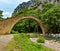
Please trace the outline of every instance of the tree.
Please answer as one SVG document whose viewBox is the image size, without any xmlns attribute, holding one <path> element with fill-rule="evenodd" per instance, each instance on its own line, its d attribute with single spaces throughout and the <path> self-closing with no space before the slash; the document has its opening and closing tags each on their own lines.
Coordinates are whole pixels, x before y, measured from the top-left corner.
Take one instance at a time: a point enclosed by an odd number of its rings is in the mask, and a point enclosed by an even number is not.
<svg viewBox="0 0 60 51">
<path fill-rule="evenodd" d="M 42 19 L 46 25 L 47 28 L 49 33 L 60 33 L 60 6 L 54 6 L 48 10 L 43 14 L 42 15 Z"/>
<path fill-rule="evenodd" d="M 2 15 L 3 17 L 2 13 L 4 12 L 0 10 L 0 20 L 2 20 Z"/>
</svg>

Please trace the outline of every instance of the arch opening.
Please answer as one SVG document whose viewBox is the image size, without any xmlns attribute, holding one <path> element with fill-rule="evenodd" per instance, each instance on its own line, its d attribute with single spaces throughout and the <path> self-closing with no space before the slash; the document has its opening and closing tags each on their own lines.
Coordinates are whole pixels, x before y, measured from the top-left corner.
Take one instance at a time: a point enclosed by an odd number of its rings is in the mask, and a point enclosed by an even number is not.
<svg viewBox="0 0 60 51">
<path fill-rule="evenodd" d="M 16 31 L 16 33 L 40 33 L 38 34 L 42 33 L 41 27 L 40 27 L 36 21 L 28 19 L 25 19 L 18 21 L 13 27 L 10 33 L 12 33 Z"/>
</svg>

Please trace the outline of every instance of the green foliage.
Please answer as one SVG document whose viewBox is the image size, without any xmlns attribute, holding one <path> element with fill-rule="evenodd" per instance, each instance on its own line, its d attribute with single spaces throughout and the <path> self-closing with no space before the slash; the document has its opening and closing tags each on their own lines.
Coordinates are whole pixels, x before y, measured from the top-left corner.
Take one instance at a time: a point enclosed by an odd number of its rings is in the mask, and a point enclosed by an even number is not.
<svg viewBox="0 0 60 51">
<path fill-rule="evenodd" d="M 12 32 L 10 33 L 15 34 L 19 34 L 19 32 L 17 31 L 12 30 Z"/>
<path fill-rule="evenodd" d="M 50 4 L 44 4 L 43 7 L 42 13 L 44 13 L 56 5 Z"/>
<path fill-rule="evenodd" d="M 39 36 L 37 40 L 38 43 L 44 43 L 45 42 L 45 38 L 41 36 Z"/>
<path fill-rule="evenodd" d="M 0 20 L 2 20 L 2 15 L 3 17 L 2 13 L 4 12 L 0 10 Z"/>
<path fill-rule="evenodd" d="M 48 29 L 49 34 L 50 33 L 59 33 L 60 27 L 60 20 L 59 22 L 60 18 L 60 6 L 55 6 L 53 7 L 47 11 L 42 15 L 42 19 L 46 25 Z M 53 29 L 52 30 L 52 28 L 53 28 Z M 51 32 L 49 32 L 49 31 L 50 31 Z"/>
<path fill-rule="evenodd" d="M 30 33 L 38 31 L 37 30 L 37 26 L 34 26 L 38 24 L 35 22 L 35 21 L 24 19 L 26 20 L 23 20 L 19 22 L 13 27 L 12 31 L 15 30 L 13 31 L 18 31 L 19 33 L 23 32 L 24 33 L 29 33 L 30 31 Z M 34 28 L 35 28 L 35 29 L 34 30 Z"/>
<path fill-rule="evenodd" d="M 48 30 L 48 32 L 47 33 L 60 33 L 60 6 L 57 6 L 52 4 L 45 4 L 43 5 L 43 9 L 41 10 L 40 9 L 36 9 L 34 7 L 29 8 L 19 11 L 20 12 L 14 15 L 15 17 L 17 16 L 18 17 L 18 16 L 34 16 L 34 17 L 37 17 L 38 19 L 42 20 L 43 23 L 43 22 Z M 19 29 L 19 30 L 22 29 L 23 31 L 19 31 L 17 30 L 19 32 L 26 32 L 27 31 L 29 32 L 30 31 L 31 32 L 34 29 L 34 32 L 37 32 L 38 31 L 38 32 L 41 31 L 41 29 L 39 29 L 40 27 L 39 27 L 36 22 L 30 21 L 30 20 L 25 20 L 25 21 L 23 21 L 20 23 L 20 22 L 14 26 L 15 28 L 13 28 L 14 30 Z M 28 27 L 24 27 L 28 25 Z M 36 8 L 38 7 L 36 6 Z M 17 26 L 19 24 L 19 26 Z M 20 24 L 22 24 L 21 26 Z M 18 27 L 18 28 L 15 27 Z M 24 23 L 26 23 L 24 24 Z M 19 27 L 21 27 L 19 28 Z M 54 28 L 52 29 L 52 28 Z M 28 29 L 26 30 L 26 29 Z M 30 30 L 32 30 L 30 31 Z M 30 30 L 29 30 L 30 29 Z M 29 31 L 28 30 L 29 30 Z"/>
<path fill-rule="evenodd" d="M 14 41 L 13 45 L 11 41 L 11 45 L 10 43 L 7 47 L 7 51 L 15 51 L 13 50 L 20 51 L 54 51 L 45 47 L 40 44 L 39 45 L 35 43 L 31 42 L 31 41 L 26 34 L 22 33 L 23 34 L 15 35 L 14 34 L 14 39 L 13 37 Z"/>
</svg>

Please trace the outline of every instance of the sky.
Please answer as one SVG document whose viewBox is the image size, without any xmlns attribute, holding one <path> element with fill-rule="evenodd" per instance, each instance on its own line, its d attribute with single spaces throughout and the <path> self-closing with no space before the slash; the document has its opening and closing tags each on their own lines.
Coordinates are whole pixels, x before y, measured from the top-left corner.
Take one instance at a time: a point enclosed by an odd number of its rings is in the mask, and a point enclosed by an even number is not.
<svg viewBox="0 0 60 51">
<path fill-rule="evenodd" d="M 11 17 L 12 14 L 14 10 L 20 3 L 30 1 L 28 0 L 0 0 L 0 10 L 4 11 L 3 12 L 3 18 Z"/>
</svg>

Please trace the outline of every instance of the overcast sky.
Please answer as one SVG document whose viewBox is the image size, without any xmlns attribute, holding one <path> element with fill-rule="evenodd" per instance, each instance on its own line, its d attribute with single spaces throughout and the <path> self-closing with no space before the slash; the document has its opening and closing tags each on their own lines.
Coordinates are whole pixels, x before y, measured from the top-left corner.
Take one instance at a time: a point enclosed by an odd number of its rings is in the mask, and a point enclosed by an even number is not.
<svg viewBox="0 0 60 51">
<path fill-rule="evenodd" d="M 19 4 L 23 2 L 26 2 L 30 0 L 0 0 L 0 10 L 4 11 L 3 12 L 3 14 L 4 16 L 2 17 L 7 18 L 5 17 L 10 17 L 12 13 L 17 6 Z"/>
</svg>

